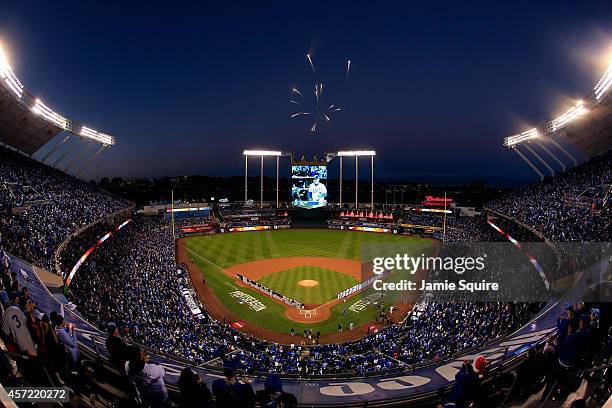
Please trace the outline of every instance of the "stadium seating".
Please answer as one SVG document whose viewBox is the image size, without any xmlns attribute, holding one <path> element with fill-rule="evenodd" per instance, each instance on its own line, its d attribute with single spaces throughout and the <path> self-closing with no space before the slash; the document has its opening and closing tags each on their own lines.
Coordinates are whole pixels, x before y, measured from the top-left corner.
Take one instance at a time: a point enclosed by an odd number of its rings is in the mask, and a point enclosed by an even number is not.
<svg viewBox="0 0 612 408">
<path fill-rule="evenodd" d="M 0 146 L 0 234 L 4 248 L 13 254 L 49 270 L 53 268 L 53 257 L 58 246 L 75 231 L 84 226 L 123 209 L 129 208 L 131 204 L 124 200 L 119 199 L 73 177 L 14 151 Z"/>
<path fill-rule="evenodd" d="M 489 208 L 506 215 L 540 232 L 551 241 L 563 242 L 576 241 L 609 242 L 612 237 L 612 226 L 610 222 L 612 218 L 610 187 L 612 183 L 612 152 L 608 151 L 583 164 L 542 182 L 533 184 L 490 203 Z M 591 194 L 584 194 L 591 190 Z"/>
<path fill-rule="evenodd" d="M 229 375 L 236 370 L 266 377 L 271 372 L 290 378 L 381 376 L 472 352 L 523 327 L 541 310 L 543 302 L 497 302 L 463 303 L 428 300 L 426 292 L 402 324 L 391 324 L 356 341 L 340 344 L 317 344 L 309 333 L 297 335 L 304 344 L 282 345 L 255 339 L 203 313 L 195 315 L 183 296 L 183 290 L 192 286 L 185 265 L 177 265 L 170 225 L 159 216 L 134 216 L 133 221 L 94 252 L 82 266 L 69 289 L 68 298 L 84 318 L 117 339 L 110 351 L 119 374 L 127 375 L 131 382 L 122 390 L 124 398 L 154 405 L 167 403 L 168 394 L 159 366 L 150 363 L 143 351 L 148 349 Z M 1 222 L 1 261 L 2 339 L 8 351 L 1 354 L 4 361 L 16 360 L 19 378 L 8 364 L 0 374 L 4 383 L 69 384 L 77 394 L 92 388 L 104 393 L 77 375 L 91 371 L 90 363 L 75 348 L 71 326 L 65 324 L 61 316 L 43 314 L 10 269 L 10 259 L 4 251 L 50 269 L 58 245 L 80 228 L 130 206 L 127 202 L 3 147 L 0 151 Z M 521 189 L 486 206 L 501 216 L 498 225 L 523 241 L 540 239 L 530 229 L 554 241 L 610 241 L 610 198 L 605 186 L 612 182 L 612 156 L 609 152 L 561 175 Z M 515 398 L 535 393 L 536 383 L 547 384 L 543 398 L 567 398 L 574 380 L 609 357 L 604 321 L 609 321 L 609 309 L 597 305 L 577 302 L 559 320 L 556 333 L 542 353 L 533 350 L 525 364 L 533 370 L 516 369 L 511 386 Z M 467 364 L 458 372 L 453 393 L 441 395 L 439 399 L 466 402 L 493 398 L 505 377 L 488 378 L 483 361 L 474 368 Z M 495 242 L 505 239 L 480 218 L 447 217 L 447 242 Z M 68 241 L 59 256 L 61 270 L 69 270 L 87 248 L 113 225 L 99 222 L 85 229 Z M 230 209 L 220 212 L 225 221 L 240 226 L 256 225 L 240 219 L 254 214 L 266 222 L 290 223 L 287 217 L 273 211 Z M 208 400 L 210 392 L 185 370 L 181 390 L 186 395 L 195 390 Z M 440 225 L 440 216 L 400 214 L 397 221 Z M 533 271 L 526 267 L 524 272 L 515 271 L 518 280 L 531 287 L 544 284 Z M 159 374 L 155 393 L 142 384 L 149 372 Z M 27 331 L 10 325 L 11 316 L 27 319 Z M 597 377 L 601 388 L 610 385 L 608 377 Z M 44 372 L 32 369 L 42 364 Z M 380 320 L 388 316 L 381 310 Z"/>
<path fill-rule="evenodd" d="M 253 227 L 263 226 L 268 227 L 287 227 L 291 221 L 286 211 L 282 210 L 260 208 L 225 204 L 219 207 L 219 212 L 221 216 L 221 228 L 226 229 L 232 228 Z"/>
</svg>

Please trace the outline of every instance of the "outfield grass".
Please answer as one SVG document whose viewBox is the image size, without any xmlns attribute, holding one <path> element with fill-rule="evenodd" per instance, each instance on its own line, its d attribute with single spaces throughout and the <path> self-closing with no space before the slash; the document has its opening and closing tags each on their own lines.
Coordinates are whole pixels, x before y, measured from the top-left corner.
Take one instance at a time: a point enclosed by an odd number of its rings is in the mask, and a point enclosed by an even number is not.
<svg viewBox="0 0 612 408">
<path fill-rule="evenodd" d="M 344 303 L 339 303 L 332 308 L 330 318 L 324 322 L 313 324 L 302 324 L 291 321 L 284 316 L 285 307 L 253 289 L 235 286 L 235 282 L 220 270 L 236 264 L 270 258 L 296 256 L 320 256 L 360 260 L 362 245 L 374 243 L 401 243 L 407 252 L 419 253 L 432 247 L 431 241 L 414 236 L 399 236 L 395 235 L 333 230 L 285 230 L 276 231 L 232 233 L 193 237 L 186 240 L 185 244 L 190 256 L 203 273 L 207 283 L 227 309 L 247 323 L 282 333 L 288 333 L 292 327 L 299 333 L 305 329 L 320 330 L 322 334 L 336 331 L 340 322 L 346 329 L 351 321 L 358 327 L 373 320 L 378 313 L 374 305 L 359 313 L 352 312 L 348 309 L 362 297 L 356 296 Z M 239 290 L 257 299 L 265 305 L 267 309 L 256 312 L 230 295 L 233 290 Z M 289 286 L 283 287 L 279 286 L 274 289 L 289 296 L 293 286 L 301 279 L 290 279 L 285 282 Z M 305 279 L 319 280 L 306 275 Z M 333 289 L 333 298 L 339 290 Z M 306 303 L 326 303 L 325 302 L 307 302 Z M 277 274 L 270 274 L 265 279 Z M 347 278 L 352 278 L 342 273 Z"/>
<path fill-rule="evenodd" d="M 431 246 L 430 241 L 416 236 L 401 236 L 389 234 L 356 232 L 337 230 L 296 230 L 229 233 L 195 237 L 187 239 L 187 247 L 222 268 L 250 261 L 273 258 L 295 256 L 315 257 L 319 256 L 361 260 L 361 248 L 364 244 L 387 243 L 402 243 L 406 248 L 415 247 L 421 248 Z"/>
<path fill-rule="evenodd" d="M 261 278 L 257 282 L 271 289 L 283 294 L 304 304 L 323 304 L 337 298 L 338 293 L 353 286 L 359 282 L 353 277 L 343 273 L 326 269 L 317 266 L 305 265 L 298 267 L 289 269 L 270 274 Z M 312 287 L 305 287 L 298 284 L 301 280 L 313 280 L 320 283 Z"/>
</svg>

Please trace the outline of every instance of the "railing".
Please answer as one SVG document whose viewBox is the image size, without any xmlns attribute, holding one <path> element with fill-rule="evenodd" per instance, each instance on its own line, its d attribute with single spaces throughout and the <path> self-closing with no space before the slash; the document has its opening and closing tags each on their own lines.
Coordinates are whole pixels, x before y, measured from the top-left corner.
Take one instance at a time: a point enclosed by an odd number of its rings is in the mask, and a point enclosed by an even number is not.
<svg viewBox="0 0 612 408">
<path fill-rule="evenodd" d="M 514 218 L 507 215 L 499 212 L 495 210 L 485 207 L 484 210 L 488 212 L 512 222 L 526 229 L 544 241 L 551 249 L 554 252 L 557 265 L 554 269 L 558 271 L 561 265 L 561 255 L 557 247 L 548 239 L 541 233 L 528 225 L 519 221 Z"/>
<path fill-rule="evenodd" d="M 58 275 L 62 276 L 61 270 L 60 257 L 62 252 L 65 247 L 72 239 L 91 227 L 100 223 L 108 220 L 121 214 L 122 213 L 127 212 L 131 213 L 135 209 L 135 204 L 130 202 L 130 206 L 129 206 L 117 211 L 102 217 L 90 223 L 83 226 L 76 230 L 67 237 L 56 249 L 54 255 L 54 272 Z"/>
</svg>

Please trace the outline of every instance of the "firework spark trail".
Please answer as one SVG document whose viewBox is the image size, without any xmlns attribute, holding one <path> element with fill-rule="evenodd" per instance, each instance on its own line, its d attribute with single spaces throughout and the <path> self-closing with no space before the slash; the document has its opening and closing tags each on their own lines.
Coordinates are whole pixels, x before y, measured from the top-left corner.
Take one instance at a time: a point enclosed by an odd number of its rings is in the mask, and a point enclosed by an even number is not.
<svg viewBox="0 0 612 408">
<path fill-rule="evenodd" d="M 349 78 L 349 74 L 351 65 L 351 60 L 347 60 L 347 65 L 346 76 L 346 80 L 350 79 Z"/>
<path fill-rule="evenodd" d="M 290 103 L 293 103 L 299 106 L 303 106 L 302 104 L 294 100 L 290 100 Z"/>
<path fill-rule="evenodd" d="M 292 118 L 296 117 L 300 115 L 309 115 L 312 113 L 308 112 L 298 112 L 296 113 L 291 115 Z"/>
<path fill-rule="evenodd" d="M 316 73 L 316 70 L 312 61 L 311 56 L 309 53 L 307 55 L 306 53 L 306 58 L 307 58 L 311 67 L 314 73 L 315 71 Z"/>
<path fill-rule="evenodd" d="M 294 92 L 301 96 L 301 97 L 305 97 L 304 96 L 297 88 L 293 88 L 292 91 L 293 92 Z"/>
</svg>

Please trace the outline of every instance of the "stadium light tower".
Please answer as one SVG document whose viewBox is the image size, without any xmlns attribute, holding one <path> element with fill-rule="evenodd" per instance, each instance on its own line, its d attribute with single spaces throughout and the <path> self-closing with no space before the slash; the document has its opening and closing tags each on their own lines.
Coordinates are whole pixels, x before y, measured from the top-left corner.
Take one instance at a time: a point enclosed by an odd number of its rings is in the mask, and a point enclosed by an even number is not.
<svg viewBox="0 0 612 408">
<path fill-rule="evenodd" d="M 248 199 L 248 156 L 258 156 L 261 158 L 260 171 L 260 207 L 263 208 L 263 191 L 264 157 L 269 156 L 276 157 L 276 207 L 279 208 L 279 157 L 283 155 L 283 153 L 279 151 L 257 150 L 244 150 L 243 153 L 245 157 L 245 198 L 244 200 L 245 206 Z"/>
<path fill-rule="evenodd" d="M 365 151 L 340 151 L 336 153 L 336 156 L 340 157 L 340 206 L 342 203 L 342 157 L 355 157 L 355 170 L 356 174 L 355 187 L 355 208 L 358 209 L 358 158 L 361 156 L 369 156 L 371 160 L 371 209 L 375 208 L 374 207 L 374 157 L 376 154 L 376 152 L 372 150 Z"/>
</svg>

